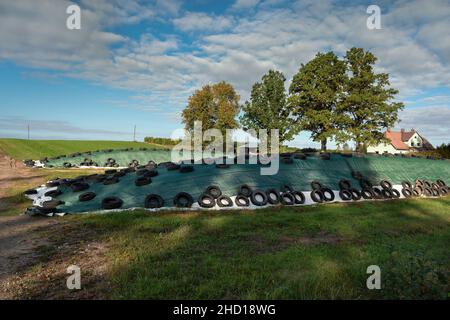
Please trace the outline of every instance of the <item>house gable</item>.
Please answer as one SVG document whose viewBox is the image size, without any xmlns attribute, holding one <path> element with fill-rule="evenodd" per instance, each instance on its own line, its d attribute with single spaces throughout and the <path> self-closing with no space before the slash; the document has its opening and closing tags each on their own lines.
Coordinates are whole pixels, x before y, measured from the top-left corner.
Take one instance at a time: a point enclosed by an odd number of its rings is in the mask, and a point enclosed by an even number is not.
<svg viewBox="0 0 450 320">
<path fill-rule="evenodd" d="M 407 141 L 406 144 L 410 147 L 417 148 L 421 148 L 423 145 L 423 140 L 421 137 L 417 132 L 413 132 L 413 133 Z"/>
</svg>

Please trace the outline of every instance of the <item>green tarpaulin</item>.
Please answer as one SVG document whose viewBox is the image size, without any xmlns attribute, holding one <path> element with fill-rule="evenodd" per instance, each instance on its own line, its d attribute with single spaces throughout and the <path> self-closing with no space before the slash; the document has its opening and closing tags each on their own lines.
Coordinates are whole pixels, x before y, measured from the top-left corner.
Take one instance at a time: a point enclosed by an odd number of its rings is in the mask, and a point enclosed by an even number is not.
<svg viewBox="0 0 450 320">
<path fill-rule="evenodd" d="M 136 172 L 129 173 L 120 179 L 119 183 L 105 186 L 101 183 L 91 183 L 88 190 L 96 193 L 96 198 L 87 202 L 79 202 L 78 197 L 82 192 L 74 192 L 68 187 L 59 187 L 63 194 L 55 198 L 66 203 L 57 208 L 64 212 L 82 212 L 93 211 L 101 209 L 101 199 L 110 196 L 115 196 L 120 198 L 124 201 L 123 208 L 143 207 L 145 196 L 153 193 L 162 196 L 167 206 L 173 206 L 173 197 L 180 192 L 188 192 L 196 199 L 210 185 L 216 185 L 220 187 L 224 194 L 231 196 L 236 195 L 237 189 L 240 185 L 245 184 L 258 189 L 279 188 L 285 184 L 289 184 L 297 190 L 303 191 L 311 190 L 310 182 L 316 180 L 337 191 L 339 179 L 349 179 L 355 187 L 360 188 L 357 180 L 353 179 L 351 174 L 352 170 L 360 171 L 362 176 L 377 186 L 381 180 L 387 179 L 394 184 L 399 184 L 404 180 L 413 181 L 417 179 L 435 180 L 441 179 L 450 184 L 450 162 L 446 160 L 433 160 L 413 158 L 374 156 L 354 157 L 349 158 L 338 155 L 332 155 L 330 160 L 323 160 L 315 156 L 309 156 L 304 160 L 294 159 L 293 165 L 280 162 L 279 172 L 275 175 L 264 176 L 260 174 L 261 165 L 239 164 L 233 164 L 226 168 L 218 168 L 214 165 L 194 164 L 194 172 L 182 173 L 175 171 L 169 171 L 165 168 L 158 168 L 159 175 L 152 178 L 152 184 L 139 187 L 135 186 Z M 127 163 L 139 153 L 131 154 L 127 152 L 126 156 L 119 153 L 108 153 L 107 158 L 113 154 Z M 152 151 L 152 159 L 156 159 L 156 151 Z M 158 150 L 162 158 L 164 152 Z M 169 161 L 164 157 L 163 161 Z"/>
</svg>

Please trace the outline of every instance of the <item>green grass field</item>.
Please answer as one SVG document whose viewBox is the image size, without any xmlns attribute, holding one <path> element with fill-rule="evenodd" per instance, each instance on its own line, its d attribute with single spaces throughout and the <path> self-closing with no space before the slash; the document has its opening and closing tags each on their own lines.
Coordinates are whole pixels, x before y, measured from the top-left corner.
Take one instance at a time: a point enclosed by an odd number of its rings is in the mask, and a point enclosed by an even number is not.
<svg viewBox="0 0 450 320">
<path fill-rule="evenodd" d="M 450 197 L 438 199 L 422 199 L 352 204 L 337 204 L 298 208 L 277 208 L 254 211 L 209 213 L 202 212 L 183 214 L 153 214 L 142 211 L 99 215 L 75 216 L 69 217 L 82 223 L 82 228 L 97 230 L 112 243 L 110 254 L 112 265 L 110 280 L 114 287 L 110 297 L 124 299 L 347 299 L 399 298 L 404 299 L 433 298 L 446 299 L 449 291 L 450 256 L 448 246 L 450 242 Z M 382 290 L 368 290 L 366 286 L 368 265 L 379 265 L 382 271 Z"/>
<path fill-rule="evenodd" d="M 19 160 L 32 159 L 36 160 L 45 157 L 50 157 L 79 152 L 92 151 L 102 149 L 140 148 L 141 147 L 163 148 L 163 146 L 149 144 L 141 142 L 113 141 L 100 141 L 78 140 L 33 140 L 11 139 L 0 139 L 0 152 Z"/>
</svg>

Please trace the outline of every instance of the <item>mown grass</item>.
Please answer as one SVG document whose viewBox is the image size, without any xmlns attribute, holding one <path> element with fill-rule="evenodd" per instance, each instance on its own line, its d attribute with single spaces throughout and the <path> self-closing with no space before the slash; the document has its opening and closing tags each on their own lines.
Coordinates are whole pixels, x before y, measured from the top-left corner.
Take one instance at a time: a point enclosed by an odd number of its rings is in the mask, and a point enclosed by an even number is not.
<svg viewBox="0 0 450 320">
<path fill-rule="evenodd" d="M 446 299 L 449 291 L 450 256 L 448 246 L 450 242 L 450 197 L 438 199 L 420 199 L 350 204 L 335 204 L 310 207 L 276 208 L 253 211 L 174 213 L 154 214 L 142 211 L 126 212 L 103 215 L 80 215 L 69 217 L 81 223 L 83 228 L 100 228 L 111 245 L 110 258 L 112 265 L 110 279 L 115 289 L 110 293 L 112 298 L 127 299 L 389 299 Z M 382 290 L 368 290 L 366 286 L 368 265 L 379 265 L 382 273 Z"/>
<path fill-rule="evenodd" d="M 100 141 L 78 140 L 33 140 L 11 139 L 0 139 L 0 152 L 8 155 L 16 159 L 22 160 L 29 159 L 39 159 L 45 157 L 50 157 L 68 154 L 78 152 L 94 151 L 104 149 L 140 148 L 142 147 L 163 148 L 163 146 L 150 144 L 141 142 L 113 141 Z"/>
</svg>

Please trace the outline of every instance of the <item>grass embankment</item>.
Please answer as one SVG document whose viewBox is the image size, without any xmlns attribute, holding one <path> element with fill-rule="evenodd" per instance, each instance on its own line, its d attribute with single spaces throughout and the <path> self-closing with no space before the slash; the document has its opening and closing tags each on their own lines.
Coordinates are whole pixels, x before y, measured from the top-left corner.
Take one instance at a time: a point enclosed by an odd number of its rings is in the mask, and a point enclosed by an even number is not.
<svg viewBox="0 0 450 320">
<path fill-rule="evenodd" d="M 78 152 L 94 151 L 104 149 L 114 149 L 151 147 L 152 148 L 164 148 L 164 146 L 151 144 L 140 142 L 114 141 L 100 141 L 78 140 L 33 140 L 11 139 L 0 139 L 0 152 L 19 160 L 32 159 L 36 160 L 45 157 L 51 157 Z"/>
</svg>

